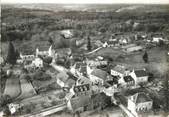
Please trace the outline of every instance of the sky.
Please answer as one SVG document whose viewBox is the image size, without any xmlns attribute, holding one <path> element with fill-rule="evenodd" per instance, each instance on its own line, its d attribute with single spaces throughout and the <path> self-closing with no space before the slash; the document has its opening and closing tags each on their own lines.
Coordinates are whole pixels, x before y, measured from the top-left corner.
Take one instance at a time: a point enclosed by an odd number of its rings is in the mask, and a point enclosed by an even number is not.
<svg viewBox="0 0 169 117">
<path fill-rule="evenodd" d="M 121 3 L 128 4 L 126 3 L 132 4 L 130 3 L 136 4 L 140 4 L 138 3 L 143 4 L 169 4 L 169 0 L 1 0 L 1 3 L 25 3 L 23 4 L 28 3 L 51 3 L 66 4 L 115 4 Z"/>
</svg>

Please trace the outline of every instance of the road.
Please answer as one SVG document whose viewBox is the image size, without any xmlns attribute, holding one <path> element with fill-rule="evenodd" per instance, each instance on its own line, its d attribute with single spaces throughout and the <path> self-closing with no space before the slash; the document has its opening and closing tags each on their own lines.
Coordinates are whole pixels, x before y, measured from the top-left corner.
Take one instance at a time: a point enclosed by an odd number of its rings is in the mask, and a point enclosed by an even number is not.
<svg viewBox="0 0 169 117">
<path fill-rule="evenodd" d="M 35 113 L 29 114 L 22 116 L 19 117 L 44 117 L 52 114 L 63 110 L 67 108 L 66 102 L 65 104 L 63 104 L 51 107 L 40 111 Z"/>
</svg>

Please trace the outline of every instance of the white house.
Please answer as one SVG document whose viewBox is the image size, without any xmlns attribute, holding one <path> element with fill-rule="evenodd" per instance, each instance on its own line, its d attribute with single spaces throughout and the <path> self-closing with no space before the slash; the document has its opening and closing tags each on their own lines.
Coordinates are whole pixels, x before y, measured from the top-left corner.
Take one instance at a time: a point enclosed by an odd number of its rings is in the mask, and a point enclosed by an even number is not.
<svg viewBox="0 0 169 117">
<path fill-rule="evenodd" d="M 109 77 L 107 72 L 104 71 L 99 69 L 94 69 L 89 75 L 90 80 L 95 84 L 98 84 L 103 85 L 104 83 L 108 78 Z"/>
<path fill-rule="evenodd" d="M 30 61 L 34 60 L 35 56 L 33 55 L 22 55 L 22 53 L 20 53 L 20 56 L 21 60 L 26 61 Z"/>
<path fill-rule="evenodd" d="M 76 82 L 77 87 L 79 85 L 88 84 L 92 85 L 92 83 L 89 78 L 83 76 L 79 76 L 77 81 Z"/>
<path fill-rule="evenodd" d="M 133 70 L 130 74 L 130 75 L 134 80 L 136 84 L 143 83 L 147 82 L 148 80 L 148 74 L 145 69 L 141 69 L 143 70 Z"/>
<path fill-rule="evenodd" d="M 123 78 L 123 76 L 124 76 L 128 75 L 130 71 L 128 71 L 126 67 L 122 65 L 117 65 L 112 69 L 111 70 L 111 75 L 116 76 L 120 76 L 118 77 Z"/>
<path fill-rule="evenodd" d="M 62 30 L 61 33 L 65 38 L 69 38 L 73 37 L 73 34 L 71 30 Z"/>
<path fill-rule="evenodd" d="M 71 73 L 77 76 L 82 76 L 87 74 L 87 68 L 86 63 L 82 62 L 76 62 L 72 67 L 71 65 L 71 70 L 70 68 Z"/>
<path fill-rule="evenodd" d="M 131 47 L 124 49 L 124 51 L 129 53 L 130 52 L 139 51 L 143 50 L 143 47 L 141 46 L 135 46 Z"/>
<path fill-rule="evenodd" d="M 159 43 L 160 41 L 164 41 L 163 37 L 153 37 L 152 42 Z"/>
<path fill-rule="evenodd" d="M 76 80 L 71 79 L 68 74 L 64 73 L 66 72 L 61 72 L 59 73 L 58 73 L 56 77 L 57 78 L 56 81 L 57 79 L 57 84 L 61 86 L 59 87 L 68 87 L 69 88 L 73 86 L 73 84 L 74 86 L 76 82 L 74 81 Z"/>
<path fill-rule="evenodd" d="M 1 55 L 0 57 L 0 64 L 3 64 L 4 63 L 4 59 Z"/>
<path fill-rule="evenodd" d="M 138 93 L 137 93 L 133 95 L 128 98 L 128 109 L 134 114 L 138 114 L 136 113 L 148 111 L 152 109 L 153 102 L 151 98 L 149 96 L 142 92 Z"/>
<path fill-rule="evenodd" d="M 39 50 L 39 48 L 36 48 L 36 57 L 38 57 L 38 55 L 45 56 L 50 56 L 50 57 L 54 56 L 55 52 L 52 48 L 52 46 L 50 46 L 48 50 Z"/>
<path fill-rule="evenodd" d="M 32 65 L 38 68 L 42 68 L 43 66 L 43 60 L 40 58 L 36 58 L 32 61 Z"/>
<path fill-rule="evenodd" d="M 125 82 L 124 86 L 125 85 L 127 87 L 134 86 L 135 84 L 134 80 L 129 74 L 128 76 L 124 76 L 123 78 Z"/>
</svg>

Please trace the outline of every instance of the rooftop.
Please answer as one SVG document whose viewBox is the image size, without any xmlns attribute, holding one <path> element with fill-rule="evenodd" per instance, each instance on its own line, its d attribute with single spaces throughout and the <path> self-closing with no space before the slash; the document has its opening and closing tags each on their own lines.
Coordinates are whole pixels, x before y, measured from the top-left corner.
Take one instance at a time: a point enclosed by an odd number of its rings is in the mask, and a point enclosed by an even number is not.
<svg viewBox="0 0 169 117">
<path fill-rule="evenodd" d="M 102 79 L 105 80 L 107 79 L 108 73 L 107 72 L 100 69 L 96 69 L 92 71 L 91 75 L 93 75 Z"/>
<path fill-rule="evenodd" d="M 139 77 L 148 76 L 147 72 L 144 70 L 136 70 L 134 71 L 137 77 Z"/>
<path fill-rule="evenodd" d="M 121 65 L 116 65 L 113 69 L 113 70 L 118 72 L 124 74 L 125 70 L 126 72 L 126 67 Z"/>
<path fill-rule="evenodd" d="M 147 101 L 152 101 L 152 99 L 147 95 L 143 92 L 139 92 L 141 93 L 137 93 L 132 96 L 133 102 L 137 104 L 140 103 L 149 102 Z"/>
<path fill-rule="evenodd" d="M 78 62 L 76 63 L 75 64 L 75 69 L 78 69 L 82 67 L 82 66 L 86 66 L 86 64 L 82 62 Z"/>
<path fill-rule="evenodd" d="M 130 76 L 124 76 L 124 81 L 127 82 L 134 81 L 134 79 Z"/>
<path fill-rule="evenodd" d="M 83 85 L 75 86 L 74 89 L 75 94 L 76 93 L 80 92 L 89 91 L 90 89 L 90 85 L 89 84 L 85 84 Z"/>
</svg>

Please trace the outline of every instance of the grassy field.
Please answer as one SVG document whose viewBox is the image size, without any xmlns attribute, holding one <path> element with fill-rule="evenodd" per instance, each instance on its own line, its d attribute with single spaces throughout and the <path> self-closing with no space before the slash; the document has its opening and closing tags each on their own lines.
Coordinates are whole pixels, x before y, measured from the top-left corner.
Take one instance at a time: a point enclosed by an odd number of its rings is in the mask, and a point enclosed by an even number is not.
<svg viewBox="0 0 169 117">
<path fill-rule="evenodd" d="M 36 95 L 36 93 L 31 83 L 29 82 L 24 78 L 20 78 L 21 90 L 22 93 L 21 94 L 17 99 L 22 99 L 30 97 Z"/>
<path fill-rule="evenodd" d="M 12 98 L 15 98 L 20 95 L 21 91 L 20 82 L 18 77 L 14 76 L 15 77 L 11 77 L 7 79 L 5 87 L 4 94 L 2 95 L 8 95 Z"/>
<path fill-rule="evenodd" d="M 136 52 L 128 54 L 125 55 L 121 50 L 112 48 L 113 47 L 108 47 L 110 48 L 103 48 L 97 52 L 91 55 L 92 56 L 97 56 L 99 55 L 103 56 L 107 56 L 111 57 L 114 61 L 113 63 L 118 64 L 123 64 L 129 68 L 131 69 L 135 68 L 137 69 L 141 69 L 145 68 L 149 71 L 153 73 L 158 77 L 163 75 L 168 72 L 166 71 L 169 70 L 169 64 L 166 57 L 167 49 L 162 47 L 157 47 L 147 50 L 148 55 L 149 59 L 149 61 L 148 63 L 144 63 L 142 56 L 144 55 L 144 51 L 140 52 Z"/>
</svg>

